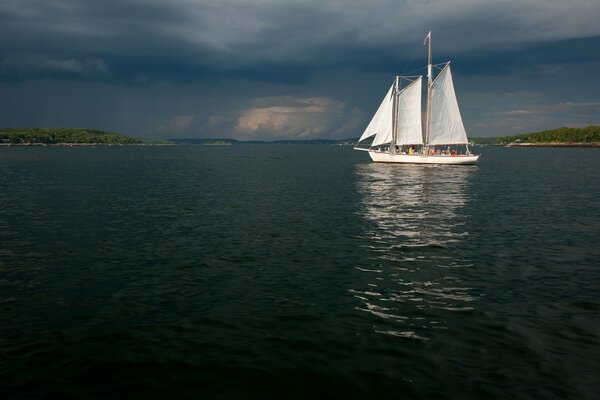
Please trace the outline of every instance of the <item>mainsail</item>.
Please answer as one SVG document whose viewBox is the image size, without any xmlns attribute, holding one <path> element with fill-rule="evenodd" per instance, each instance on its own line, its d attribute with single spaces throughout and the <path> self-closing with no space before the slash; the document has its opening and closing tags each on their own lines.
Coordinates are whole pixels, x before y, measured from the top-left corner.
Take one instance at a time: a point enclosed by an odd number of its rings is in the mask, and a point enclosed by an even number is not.
<svg viewBox="0 0 600 400">
<path fill-rule="evenodd" d="M 412 82 L 399 93 L 398 100 L 398 108 L 397 133 L 396 145 L 415 144 L 423 144 L 422 132 L 421 111 L 421 96 L 422 88 L 421 77 Z"/>
<path fill-rule="evenodd" d="M 449 63 L 445 68 L 441 71 L 432 84 L 429 143 L 431 145 L 456 144 L 467 144 L 468 140 L 459 109 L 454 88 Z"/>
<path fill-rule="evenodd" d="M 377 134 L 377 135 L 372 145 L 374 146 L 378 144 L 385 143 L 385 141 L 379 143 L 375 143 L 381 135 L 382 136 L 387 137 L 388 133 L 391 139 L 392 125 L 392 115 L 393 93 L 394 85 L 392 85 L 383 100 L 374 116 L 359 140 L 359 142 Z"/>
</svg>

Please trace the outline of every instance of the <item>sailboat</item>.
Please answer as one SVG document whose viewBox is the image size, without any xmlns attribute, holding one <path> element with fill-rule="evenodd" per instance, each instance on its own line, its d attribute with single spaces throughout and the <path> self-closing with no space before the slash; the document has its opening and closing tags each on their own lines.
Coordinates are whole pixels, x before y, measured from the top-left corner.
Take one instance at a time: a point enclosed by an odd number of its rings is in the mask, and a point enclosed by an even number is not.
<svg viewBox="0 0 600 400">
<path fill-rule="evenodd" d="M 359 142 L 375 136 L 369 148 L 354 147 L 355 150 L 367 151 L 374 162 L 428 164 L 475 164 L 480 156 L 471 154 L 467 137 L 456 98 L 449 61 L 441 64 L 432 65 L 431 46 L 431 30 L 424 40 L 428 44 L 427 93 L 425 131 L 425 140 L 422 134 L 421 108 L 422 76 L 397 76 L 389 89 L 375 114 L 359 140 Z M 433 79 L 433 67 L 441 70 Z"/>
</svg>

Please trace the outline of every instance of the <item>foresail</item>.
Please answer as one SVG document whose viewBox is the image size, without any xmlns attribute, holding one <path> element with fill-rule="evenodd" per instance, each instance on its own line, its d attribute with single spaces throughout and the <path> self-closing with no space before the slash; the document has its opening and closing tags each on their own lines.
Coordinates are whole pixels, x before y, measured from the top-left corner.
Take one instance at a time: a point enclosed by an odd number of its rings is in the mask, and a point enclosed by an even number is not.
<svg viewBox="0 0 600 400">
<path fill-rule="evenodd" d="M 429 144 L 433 145 L 448 144 L 466 144 L 468 141 L 460 113 L 455 93 L 450 68 L 448 64 L 437 77 L 432 85 L 429 134 Z"/>
<path fill-rule="evenodd" d="M 389 136 L 388 143 L 391 139 L 392 121 L 393 89 L 394 85 L 392 85 L 383 100 L 368 126 L 359 140 L 359 142 L 372 136 L 377 135 L 374 140 L 372 146 L 378 145 L 386 142 L 381 140 L 388 136 Z"/>
<path fill-rule="evenodd" d="M 396 145 L 415 144 L 423 144 L 422 132 L 421 111 L 421 96 L 422 88 L 421 77 L 412 82 L 399 93 L 398 100 L 398 121 Z"/>
</svg>

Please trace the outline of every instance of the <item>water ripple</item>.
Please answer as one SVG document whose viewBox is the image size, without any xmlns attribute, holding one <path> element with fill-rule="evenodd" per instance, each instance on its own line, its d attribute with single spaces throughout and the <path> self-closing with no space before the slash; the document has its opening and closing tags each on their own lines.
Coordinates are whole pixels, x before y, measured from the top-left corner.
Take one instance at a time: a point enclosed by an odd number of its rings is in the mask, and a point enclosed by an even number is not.
<svg viewBox="0 0 600 400">
<path fill-rule="evenodd" d="M 467 203 L 469 178 L 477 167 L 453 168 L 369 164 L 357 166 L 357 189 L 360 199 L 360 215 L 365 220 L 364 247 L 372 264 L 354 268 L 364 273 L 364 282 L 369 289 L 351 288 L 350 292 L 365 305 L 356 309 L 386 320 L 391 320 L 404 329 L 410 327 L 410 331 L 381 329 L 375 324 L 375 332 L 404 338 L 423 339 L 428 337 L 428 329 L 441 329 L 444 323 L 444 314 L 436 311 L 464 312 L 473 310 L 477 296 L 470 293 L 471 288 L 463 285 L 460 277 L 453 274 L 453 269 L 468 267 L 472 265 L 460 252 L 461 242 L 470 238 L 463 218 L 456 211 Z"/>
<path fill-rule="evenodd" d="M 363 154 L 341 146 L 202 146 L 61 148 L 0 147 L 0 398 L 232 398 L 597 399 L 600 343 L 600 266 L 600 185 L 595 184 L 600 164 L 597 149 L 524 149 L 484 148 L 480 165 L 473 167 L 445 167 L 372 165 Z"/>
</svg>

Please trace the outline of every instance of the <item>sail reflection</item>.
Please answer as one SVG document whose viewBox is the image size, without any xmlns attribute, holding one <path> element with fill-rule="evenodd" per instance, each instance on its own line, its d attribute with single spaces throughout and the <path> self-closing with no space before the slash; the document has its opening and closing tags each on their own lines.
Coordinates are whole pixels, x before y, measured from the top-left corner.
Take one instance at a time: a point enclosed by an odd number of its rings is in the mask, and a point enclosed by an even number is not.
<svg viewBox="0 0 600 400">
<path fill-rule="evenodd" d="M 452 168 L 435 166 L 363 164 L 357 166 L 357 189 L 361 202 L 359 208 L 365 227 L 363 241 L 367 255 L 368 264 L 356 269 L 365 276 L 360 281 L 363 286 L 350 289 L 351 293 L 363 303 L 359 309 L 376 317 L 382 326 L 376 325 L 376 332 L 395 336 L 427 339 L 431 329 L 445 329 L 444 322 L 448 312 L 472 310 L 475 298 L 461 280 L 464 268 L 470 266 L 469 261 L 461 255 L 460 244 L 468 239 L 467 223 L 460 211 L 468 202 L 468 188 L 470 175 L 477 170 L 477 166 Z"/>
</svg>

